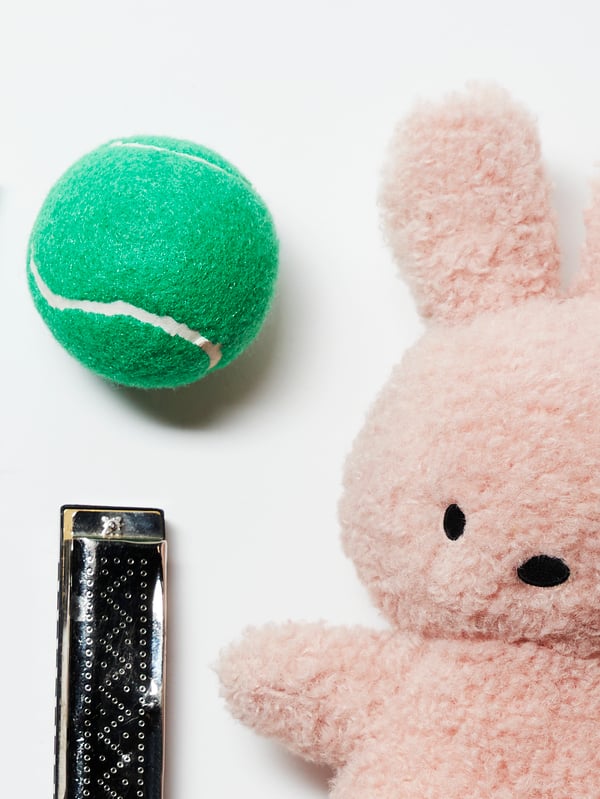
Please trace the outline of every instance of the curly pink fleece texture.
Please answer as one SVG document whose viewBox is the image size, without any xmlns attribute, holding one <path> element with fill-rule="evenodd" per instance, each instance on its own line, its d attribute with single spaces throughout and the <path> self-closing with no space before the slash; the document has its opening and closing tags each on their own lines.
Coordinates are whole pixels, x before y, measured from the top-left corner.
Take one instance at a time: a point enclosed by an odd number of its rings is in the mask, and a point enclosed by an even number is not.
<svg viewBox="0 0 600 799">
<path fill-rule="evenodd" d="M 372 409 L 347 461 L 340 511 L 344 548 L 391 627 L 387 632 L 294 623 L 251 630 L 223 654 L 220 666 L 223 693 L 234 715 L 264 735 L 273 736 L 308 759 L 329 764 L 336 770 L 331 795 L 336 799 L 474 798 L 595 799 L 600 796 L 600 309 L 600 187 L 586 217 L 588 233 L 580 276 L 567 296 L 560 293 L 556 226 L 533 120 L 501 90 L 476 88 L 436 105 L 423 105 L 399 128 L 393 141 L 381 197 L 387 237 L 430 327 L 395 369 Z M 540 557 L 567 567 L 560 584 L 546 585 L 524 581 L 522 568 Z M 457 504 L 465 515 L 464 531 L 454 540 L 444 533 L 445 510 Z"/>
</svg>

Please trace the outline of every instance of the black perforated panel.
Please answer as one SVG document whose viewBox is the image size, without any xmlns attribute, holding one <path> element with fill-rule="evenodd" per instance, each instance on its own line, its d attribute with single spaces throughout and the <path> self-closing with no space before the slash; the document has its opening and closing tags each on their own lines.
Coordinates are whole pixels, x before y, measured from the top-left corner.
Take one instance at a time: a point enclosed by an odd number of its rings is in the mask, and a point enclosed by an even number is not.
<svg viewBox="0 0 600 799">
<path fill-rule="evenodd" d="M 70 630 L 69 643 L 70 659 L 68 692 L 70 713 L 67 740 L 67 799 L 159 799 L 161 795 L 162 749 L 162 629 L 153 622 L 153 604 L 155 616 L 162 618 L 162 560 L 159 544 L 133 543 L 76 538 L 72 540 Z"/>
</svg>

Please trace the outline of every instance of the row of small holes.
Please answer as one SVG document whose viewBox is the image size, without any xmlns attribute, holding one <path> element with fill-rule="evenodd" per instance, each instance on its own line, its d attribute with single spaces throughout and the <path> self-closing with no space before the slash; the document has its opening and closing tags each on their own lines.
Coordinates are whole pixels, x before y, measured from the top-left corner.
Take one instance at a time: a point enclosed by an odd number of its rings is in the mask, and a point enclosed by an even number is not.
<svg viewBox="0 0 600 799">
<path fill-rule="evenodd" d="M 120 608 L 113 598 L 107 595 L 113 593 L 115 588 L 121 588 L 120 584 L 126 582 L 127 576 L 131 577 L 134 573 L 132 569 L 128 569 L 126 575 L 121 575 L 113 586 L 108 586 L 106 592 L 101 592 L 100 596 L 126 621 L 119 622 L 119 629 L 126 629 L 126 622 L 132 624 L 133 618 Z M 109 768 L 98 781 L 99 786 L 113 799 L 122 799 L 117 791 L 103 780 L 110 780 L 112 775 L 118 774 L 117 770 L 130 762 L 131 756 L 122 752 L 116 767 Z M 139 730 L 137 750 L 141 753 L 136 757 L 139 764 L 137 770 L 138 774 L 143 776 L 145 726 L 144 710 L 140 708 L 139 713 L 141 717 L 138 721 Z M 113 751 L 118 751 L 118 746 L 110 742 L 109 733 L 117 727 L 117 722 L 113 720 L 109 726 L 104 727 L 104 732 L 98 733 L 98 739 L 104 742 Z M 118 680 L 119 675 L 124 676 L 126 670 L 131 669 L 131 663 L 121 656 L 118 661 L 125 666 L 118 669 L 106 683 L 107 687 L 111 687 L 113 682 Z M 119 710 L 125 710 L 124 705 L 109 693 L 104 686 L 100 684 L 99 688 L 113 704 L 117 705 Z M 143 797 L 144 778 L 140 775 L 137 780 L 137 797 Z M 90 774 L 89 760 L 91 756 L 86 754 L 84 758 L 84 773 Z M 104 638 L 100 642 L 108 653 L 113 651 L 113 646 Z M 144 604 L 140 605 L 140 610 L 146 612 L 147 593 L 141 593 L 140 598 Z M 139 652 L 141 660 L 140 669 L 146 669 L 146 651 Z M 83 687 L 86 692 L 91 692 L 91 684 L 87 681 Z M 128 778 L 122 778 L 121 786 L 127 787 L 129 783 Z M 147 688 L 143 685 L 139 685 L 140 694 L 145 694 Z M 85 660 L 86 668 L 90 669 L 92 665 L 92 660 Z M 108 662 L 102 661 L 100 665 L 105 671 L 108 667 Z M 148 619 L 144 614 L 139 619 L 144 625 Z M 84 744 L 84 749 L 89 751 L 91 747 L 88 740 Z M 115 557 L 112 562 L 119 566 L 121 558 Z M 103 576 L 108 576 L 108 569 L 104 568 L 100 571 Z M 82 792 L 85 797 L 90 797 L 90 792 L 87 788 Z M 91 680 L 91 671 L 84 674 L 86 680 Z M 87 706 L 84 710 L 85 715 L 91 715 L 91 710 Z M 146 639 L 142 638 L 139 642 L 140 646 L 146 646 Z M 85 653 L 88 658 L 92 656 L 91 649 L 86 649 Z M 105 623 L 110 619 L 105 613 L 101 618 Z M 88 636 L 94 631 L 88 626 L 85 631 Z M 145 674 L 139 674 L 140 680 L 144 682 L 147 678 Z M 140 629 L 140 634 L 145 636 L 147 631 L 145 627 Z M 89 785 L 90 781 L 89 777 L 84 777 L 84 785 Z M 92 571 L 89 567 L 86 571 L 88 578 L 92 576 Z M 92 639 L 88 637 L 85 642 L 89 647 L 92 643 Z M 106 565 L 107 557 L 101 557 L 101 564 Z M 140 585 L 143 589 L 147 589 L 147 584 L 144 580 Z M 131 566 L 136 562 L 130 557 L 127 562 Z M 131 592 L 126 592 L 124 597 L 131 600 Z M 148 571 L 142 570 L 139 575 L 146 577 Z M 117 717 L 118 722 L 124 722 L 124 715 Z M 84 697 L 84 703 L 90 704 L 90 697 Z M 129 733 L 125 732 L 122 736 L 126 741 L 129 737 Z M 89 587 L 93 586 L 92 580 L 88 579 L 86 583 Z M 124 641 L 127 646 L 131 646 L 131 638 Z M 129 685 L 122 688 L 127 694 L 130 690 Z M 130 718 L 132 712 L 128 709 L 124 714 Z M 145 567 L 148 561 L 142 558 L 141 563 Z M 85 621 L 91 621 L 91 616 L 86 614 Z M 106 710 L 100 709 L 100 715 L 106 715 Z M 85 738 L 91 737 L 91 732 L 86 731 Z M 100 754 L 99 758 L 103 763 L 106 757 Z M 89 719 L 84 722 L 85 726 L 91 726 Z M 91 598 L 91 591 L 86 591 L 87 598 Z"/>
</svg>

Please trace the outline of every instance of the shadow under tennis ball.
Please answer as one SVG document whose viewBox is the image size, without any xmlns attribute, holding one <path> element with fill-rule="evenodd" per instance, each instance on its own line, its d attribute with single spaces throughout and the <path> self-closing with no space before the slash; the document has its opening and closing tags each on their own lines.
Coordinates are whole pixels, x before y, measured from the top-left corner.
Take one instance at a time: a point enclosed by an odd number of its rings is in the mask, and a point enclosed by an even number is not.
<svg viewBox="0 0 600 799">
<path fill-rule="evenodd" d="M 175 389 L 161 389 L 141 390 L 112 384 L 102 381 L 108 390 L 147 415 L 174 427 L 189 428 L 201 428 L 212 424 L 221 417 L 234 412 L 241 406 L 251 401 L 252 397 L 266 384 L 269 372 L 274 368 L 282 348 L 280 331 L 283 313 L 282 291 L 278 290 L 268 317 L 255 341 L 234 361 L 225 369 L 216 371 L 198 382 Z"/>
</svg>

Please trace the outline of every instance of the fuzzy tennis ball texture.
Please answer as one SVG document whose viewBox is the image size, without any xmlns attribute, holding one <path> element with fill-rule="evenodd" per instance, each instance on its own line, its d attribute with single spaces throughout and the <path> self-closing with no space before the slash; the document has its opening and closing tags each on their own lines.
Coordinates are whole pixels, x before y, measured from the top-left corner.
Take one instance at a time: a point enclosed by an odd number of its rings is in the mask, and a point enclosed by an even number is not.
<svg viewBox="0 0 600 799">
<path fill-rule="evenodd" d="M 157 137 L 137 137 L 108 142 L 76 162 L 52 188 L 34 224 L 28 248 L 28 280 L 36 307 L 58 341 L 81 362 L 104 377 L 124 385 L 146 388 L 172 387 L 192 382 L 235 359 L 255 337 L 270 306 L 277 270 L 278 244 L 270 213 L 247 179 L 219 154 L 191 142 Z"/>
</svg>

